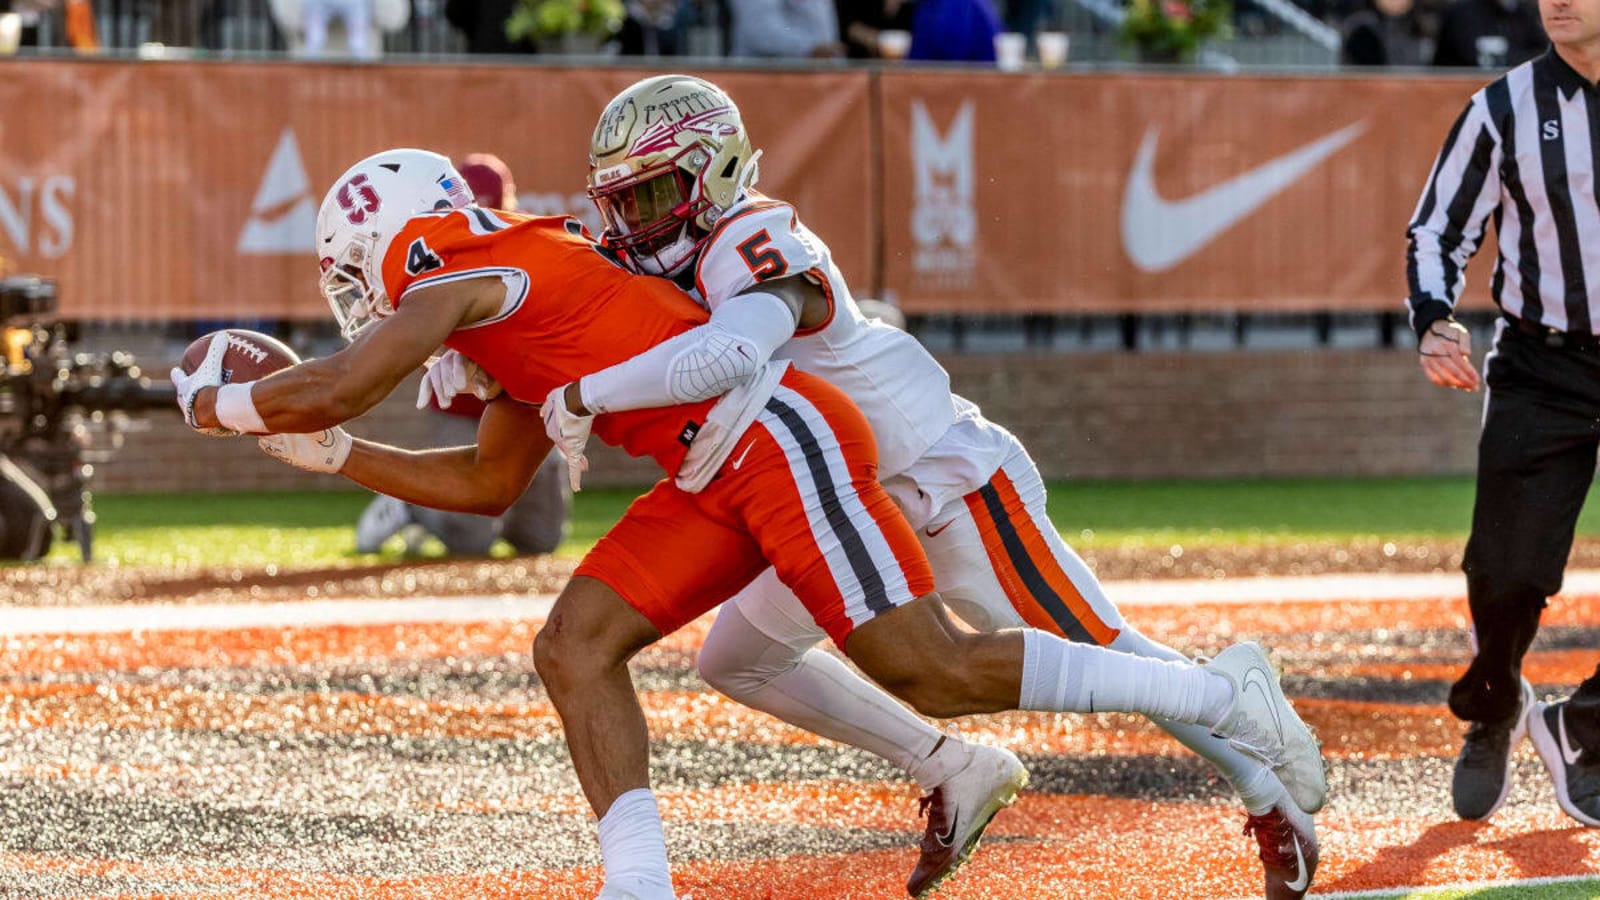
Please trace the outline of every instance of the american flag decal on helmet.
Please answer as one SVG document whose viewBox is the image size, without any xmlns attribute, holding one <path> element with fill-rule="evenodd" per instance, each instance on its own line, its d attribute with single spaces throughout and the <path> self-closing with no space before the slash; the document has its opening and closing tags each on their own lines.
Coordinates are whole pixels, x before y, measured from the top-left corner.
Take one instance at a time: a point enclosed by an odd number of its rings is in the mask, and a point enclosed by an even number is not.
<svg viewBox="0 0 1600 900">
<path fill-rule="evenodd" d="M 454 207 L 462 207 L 472 202 L 472 197 L 467 190 L 463 179 L 453 178 L 447 175 L 440 178 L 439 184 Z"/>
</svg>

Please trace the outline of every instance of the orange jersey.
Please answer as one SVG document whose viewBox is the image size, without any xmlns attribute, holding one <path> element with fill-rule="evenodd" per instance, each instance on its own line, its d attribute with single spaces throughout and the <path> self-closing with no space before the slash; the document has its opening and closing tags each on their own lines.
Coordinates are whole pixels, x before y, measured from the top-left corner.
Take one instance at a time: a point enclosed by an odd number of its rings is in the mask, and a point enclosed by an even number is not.
<svg viewBox="0 0 1600 900">
<path fill-rule="evenodd" d="M 507 298 L 498 316 L 452 333 L 446 344 L 481 365 L 516 400 L 539 405 L 551 390 L 634 356 L 709 319 L 704 309 L 666 280 L 628 273 L 572 219 L 563 217 L 535 217 L 471 207 L 412 218 L 392 242 L 382 265 L 384 287 L 398 308 L 411 291 L 466 278 L 497 277 L 506 285 Z M 654 457 L 669 476 L 678 469 L 690 439 L 714 401 L 606 414 L 596 417 L 593 433 L 633 455 Z"/>
</svg>

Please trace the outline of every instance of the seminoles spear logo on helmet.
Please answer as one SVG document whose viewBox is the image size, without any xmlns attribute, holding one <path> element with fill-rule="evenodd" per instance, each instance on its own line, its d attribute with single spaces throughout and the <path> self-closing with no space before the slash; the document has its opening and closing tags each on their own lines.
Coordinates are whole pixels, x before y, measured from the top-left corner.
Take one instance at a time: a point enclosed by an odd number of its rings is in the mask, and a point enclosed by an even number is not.
<svg viewBox="0 0 1600 900">
<path fill-rule="evenodd" d="M 737 202 L 757 179 L 759 152 L 752 149 L 736 106 L 722 90 L 704 80 L 684 75 L 663 75 L 639 81 L 618 94 L 603 111 L 591 141 L 588 195 L 600 210 L 608 242 L 620 249 L 635 268 L 648 274 L 677 275 L 692 264 L 718 218 Z"/>
</svg>

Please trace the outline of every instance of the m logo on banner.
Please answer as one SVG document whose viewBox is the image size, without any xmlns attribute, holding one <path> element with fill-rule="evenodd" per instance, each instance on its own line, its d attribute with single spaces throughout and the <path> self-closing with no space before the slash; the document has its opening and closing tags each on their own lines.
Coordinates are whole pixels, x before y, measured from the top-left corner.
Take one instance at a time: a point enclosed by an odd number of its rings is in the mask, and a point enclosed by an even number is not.
<svg viewBox="0 0 1600 900">
<path fill-rule="evenodd" d="M 915 178 L 911 230 L 916 247 L 912 262 L 916 282 L 921 286 L 948 288 L 971 286 L 974 277 L 976 226 L 973 132 L 974 102 L 963 102 L 947 129 L 941 134 L 920 99 L 911 104 L 913 169 Z"/>
<path fill-rule="evenodd" d="M 292 128 L 284 128 L 252 203 L 250 215 L 238 239 L 236 250 L 241 255 L 309 254 L 314 244 L 316 207 L 311 188 Z"/>
</svg>

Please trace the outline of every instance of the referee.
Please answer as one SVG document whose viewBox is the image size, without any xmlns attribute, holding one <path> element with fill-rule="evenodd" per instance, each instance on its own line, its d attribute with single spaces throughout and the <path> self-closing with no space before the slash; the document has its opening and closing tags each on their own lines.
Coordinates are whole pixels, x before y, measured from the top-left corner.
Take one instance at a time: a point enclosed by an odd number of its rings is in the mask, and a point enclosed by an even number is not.
<svg viewBox="0 0 1600 900">
<path fill-rule="evenodd" d="M 1494 219 L 1498 256 L 1490 287 L 1501 314 L 1484 374 L 1488 387 L 1479 446 L 1475 507 L 1464 563 L 1473 625 L 1474 658 L 1448 695 L 1451 712 L 1470 723 L 1453 773 L 1452 800 L 1462 819 L 1485 819 L 1503 803 L 1508 793 L 1511 753 L 1524 734 L 1529 734 L 1552 776 L 1559 806 L 1583 824 L 1600 827 L 1600 667 L 1565 701 L 1541 704 L 1519 671 L 1549 597 L 1559 590 L 1579 513 L 1595 473 L 1600 434 L 1600 118 L 1600 0 L 1539 0 L 1540 14 L 1553 48 L 1475 93 L 1445 141 L 1408 231 L 1409 306 L 1422 368 L 1433 384 L 1470 391 L 1478 389 L 1469 332 L 1451 317 L 1464 282 L 1463 269 Z"/>
</svg>

